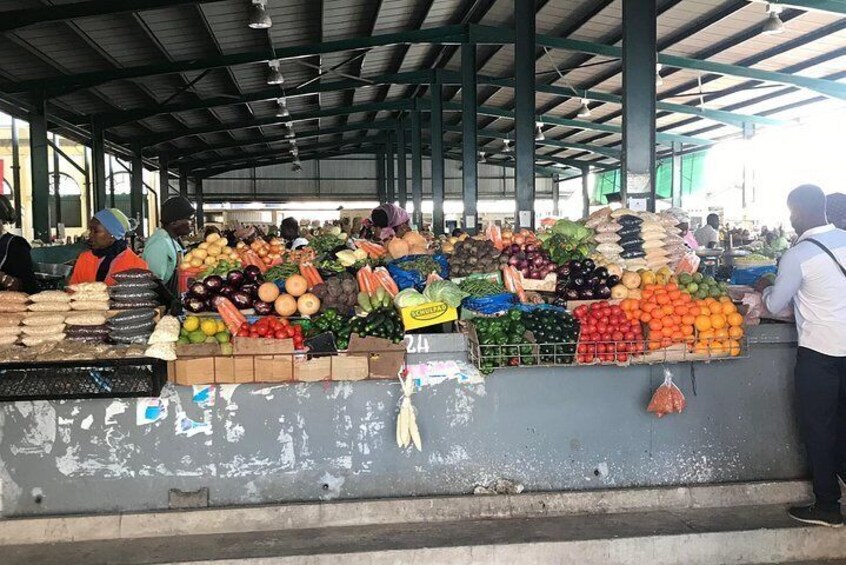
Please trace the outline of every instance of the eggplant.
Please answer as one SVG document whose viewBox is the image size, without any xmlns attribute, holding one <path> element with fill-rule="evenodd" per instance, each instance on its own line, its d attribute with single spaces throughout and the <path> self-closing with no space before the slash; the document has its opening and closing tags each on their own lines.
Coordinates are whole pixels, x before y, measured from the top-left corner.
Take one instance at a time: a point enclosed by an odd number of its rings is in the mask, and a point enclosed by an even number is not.
<svg viewBox="0 0 846 565">
<path fill-rule="evenodd" d="M 595 295 L 593 290 L 589 288 L 585 288 L 579 292 L 580 298 L 584 300 L 590 300 L 594 299 Z"/>
<path fill-rule="evenodd" d="M 566 264 L 559 267 L 558 266 L 557 273 L 560 279 L 561 278 L 567 278 L 569 277 L 571 273 L 571 268 Z"/>
<path fill-rule="evenodd" d="M 593 271 L 595 268 L 595 262 L 590 259 L 586 259 L 582 262 L 582 266 L 585 271 Z"/>
<path fill-rule="evenodd" d="M 578 290 L 572 288 L 567 290 L 565 294 L 565 298 L 568 300 L 577 300 L 580 298 L 580 294 Z"/>
<path fill-rule="evenodd" d="M 244 272 L 238 271 L 231 271 L 227 276 L 227 284 L 231 286 L 233 289 L 237 289 L 241 287 L 245 280 Z"/>
<path fill-rule="evenodd" d="M 583 269 L 583 265 L 581 261 L 575 260 L 571 260 L 568 264 L 572 272 L 580 273 Z"/>
<path fill-rule="evenodd" d="M 211 294 L 219 294 L 220 290 L 223 286 L 224 282 L 223 278 L 217 275 L 211 275 L 206 277 L 203 284 L 209 292 Z"/>
<path fill-rule="evenodd" d="M 598 278 L 597 287 L 606 286 L 607 286 L 607 278 L 601 277 L 603 278 Z"/>
<path fill-rule="evenodd" d="M 209 296 L 209 292 L 202 282 L 194 282 L 189 288 L 189 295 L 198 299 L 205 300 Z"/>
<path fill-rule="evenodd" d="M 607 278 L 606 283 L 608 287 L 612 288 L 620 283 L 620 277 L 616 275 L 609 275 Z"/>
<path fill-rule="evenodd" d="M 192 297 L 185 298 L 184 305 L 185 309 L 193 313 L 199 313 L 205 311 L 206 306 L 205 301 L 197 297 Z"/>
<path fill-rule="evenodd" d="M 611 289 L 607 286 L 599 286 L 596 290 L 595 294 L 597 298 L 602 299 L 609 299 L 611 296 Z"/>
<path fill-rule="evenodd" d="M 230 299 L 237 309 L 242 310 L 251 308 L 253 303 L 253 299 L 249 295 L 242 291 L 235 291 L 230 298 Z"/>
<path fill-rule="evenodd" d="M 603 278 L 607 278 L 609 274 L 607 268 L 605 267 L 598 267 L 594 269 L 594 274 L 601 279 Z"/>
<path fill-rule="evenodd" d="M 253 308 L 255 311 L 256 315 L 264 316 L 271 315 L 274 310 L 274 305 L 270 303 L 259 300 L 253 301 Z"/>
<path fill-rule="evenodd" d="M 244 278 L 249 282 L 257 282 L 261 276 L 261 271 L 258 266 L 252 265 L 248 265 L 244 270 Z"/>
<path fill-rule="evenodd" d="M 585 287 L 594 288 L 599 285 L 599 278 L 594 275 L 590 275 L 584 279 L 584 285 Z"/>
<path fill-rule="evenodd" d="M 248 282 L 241 286 L 240 291 L 246 294 L 253 299 L 257 297 L 258 288 L 258 284 L 252 282 Z"/>
<path fill-rule="evenodd" d="M 571 280 L 572 287 L 579 290 L 583 289 L 586 285 L 585 283 L 585 279 L 582 277 L 576 277 Z"/>
<path fill-rule="evenodd" d="M 225 284 L 219 289 L 218 294 L 220 296 L 227 297 L 227 298 L 231 296 L 234 291 L 235 293 L 235 288 L 229 284 Z"/>
</svg>

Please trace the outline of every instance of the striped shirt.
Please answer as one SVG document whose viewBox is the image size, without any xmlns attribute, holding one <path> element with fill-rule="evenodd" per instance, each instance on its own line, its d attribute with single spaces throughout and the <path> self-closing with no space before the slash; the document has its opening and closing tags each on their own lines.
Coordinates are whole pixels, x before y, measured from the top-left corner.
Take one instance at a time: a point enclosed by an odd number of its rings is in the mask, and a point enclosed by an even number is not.
<svg viewBox="0 0 846 565">
<path fill-rule="evenodd" d="M 799 346 L 804 347 L 829 356 L 846 357 L 846 278 L 836 263 L 819 247 L 804 240 L 812 238 L 826 246 L 837 258 L 840 264 L 846 266 L 846 231 L 840 230 L 830 224 L 811 229 L 802 234 L 795 246 L 786 252 L 781 259 L 775 284 L 764 291 L 763 297 L 767 310 L 777 315 L 792 304 L 794 311 L 798 333 Z"/>
</svg>

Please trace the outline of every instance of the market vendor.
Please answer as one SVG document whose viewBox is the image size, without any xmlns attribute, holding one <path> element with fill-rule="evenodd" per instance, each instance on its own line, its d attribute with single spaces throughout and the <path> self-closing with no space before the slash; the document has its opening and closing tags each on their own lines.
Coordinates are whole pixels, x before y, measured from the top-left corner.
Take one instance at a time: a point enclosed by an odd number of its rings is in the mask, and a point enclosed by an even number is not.
<svg viewBox="0 0 846 565">
<path fill-rule="evenodd" d="M 688 213 L 684 210 L 678 207 L 674 207 L 667 210 L 667 214 L 671 216 L 676 220 L 678 228 L 685 244 L 692 250 L 698 249 L 699 245 L 693 233 L 690 229 L 689 223 L 690 221 Z"/>
<path fill-rule="evenodd" d="M 387 203 L 381 205 L 373 210 L 369 219 L 369 223 L 374 227 L 374 235 L 379 239 L 383 241 L 387 240 L 393 237 L 401 237 L 411 230 L 410 223 L 410 218 L 407 212 L 403 208 L 391 203 Z"/>
<path fill-rule="evenodd" d="M 6 196 L 0 194 L 0 290 L 12 290 L 21 291 L 31 294 L 39 291 L 38 285 L 35 277 L 31 255 L 31 247 L 27 240 L 17 235 L 5 232 L 4 228 L 6 224 L 13 223 L 16 217 L 16 211 Z"/>
<path fill-rule="evenodd" d="M 280 227 L 280 236 L 285 240 L 287 250 L 296 250 L 308 245 L 309 241 L 305 238 L 301 236 L 300 231 L 299 223 L 294 217 L 288 217 L 283 220 Z"/>
<path fill-rule="evenodd" d="M 146 243 L 143 254 L 143 258 L 147 263 L 151 271 L 175 294 L 177 293 L 177 279 L 176 272 L 184 251 L 180 239 L 190 234 L 193 228 L 193 221 L 195 210 L 190 201 L 186 197 L 179 196 L 170 198 L 162 204 L 160 216 L 162 227 L 156 230 Z"/>
<path fill-rule="evenodd" d="M 816 185 L 802 185 L 791 192 L 788 199 L 792 225 L 798 236 L 798 243 L 785 253 L 780 262 L 775 282 L 765 279 L 758 284 L 767 311 L 778 314 L 792 305 L 797 325 L 798 345 L 795 373 L 797 415 L 811 470 L 815 504 L 790 508 L 789 516 L 804 523 L 832 526 L 843 525 L 840 502 L 841 490 L 838 481 L 846 478 L 846 325 L 846 232 L 837 229 L 826 220 L 826 195 Z"/>
<path fill-rule="evenodd" d="M 826 198 L 826 214 L 829 222 L 839 229 L 846 229 L 846 194 L 840 193 L 831 193 Z"/>
<path fill-rule="evenodd" d="M 719 246 L 720 234 L 719 230 L 720 224 L 720 218 L 718 214 L 714 213 L 709 213 L 706 219 L 706 224 L 696 230 L 694 235 L 699 247 L 711 249 Z"/>
<path fill-rule="evenodd" d="M 129 248 L 125 236 L 130 229 L 130 221 L 124 213 L 115 208 L 108 208 L 98 211 L 89 222 L 88 231 L 88 243 L 90 250 L 81 253 L 77 259 L 68 284 L 75 284 L 89 282 L 104 282 L 108 285 L 114 285 L 113 274 L 135 268 L 148 269 L 148 264 Z"/>
</svg>

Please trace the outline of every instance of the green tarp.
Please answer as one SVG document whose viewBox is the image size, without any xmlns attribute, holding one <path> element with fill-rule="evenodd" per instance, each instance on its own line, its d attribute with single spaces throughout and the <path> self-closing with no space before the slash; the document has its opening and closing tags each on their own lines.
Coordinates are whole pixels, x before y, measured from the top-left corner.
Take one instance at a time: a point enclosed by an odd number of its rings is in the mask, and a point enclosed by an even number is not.
<svg viewBox="0 0 846 565">
<path fill-rule="evenodd" d="M 704 168 L 707 152 L 702 151 L 683 155 L 681 161 L 682 178 L 681 183 L 681 193 L 683 197 L 701 191 L 705 186 Z M 607 205 L 606 195 L 620 191 L 621 183 L 621 171 L 619 169 L 601 173 L 596 175 L 592 205 Z M 659 160 L 656 169 L 656 194 L 658 199 L 670 199 L 672 194 L 672 169 L 671 158 Z"/>
</svg>

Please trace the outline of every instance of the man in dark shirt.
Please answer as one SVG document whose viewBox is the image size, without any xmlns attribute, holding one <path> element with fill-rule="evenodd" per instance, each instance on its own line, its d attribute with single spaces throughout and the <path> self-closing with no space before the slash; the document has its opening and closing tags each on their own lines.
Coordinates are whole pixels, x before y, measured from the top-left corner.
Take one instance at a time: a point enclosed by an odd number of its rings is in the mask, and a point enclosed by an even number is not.
<svg viewBox="0 0 846 565">
<path fill-rule="evenodd" d="M 35 276 L 31 256 L 31 248 L 28 242 L 22 237 L 9 233 L 4 233 L 4 225 L 15 221 L 16 212 L 6 196 L 0 194 L 0 290 L 10 290 L 23 291 L 30 294 L 38 292 L 39 288 Z"/>
</svg>

